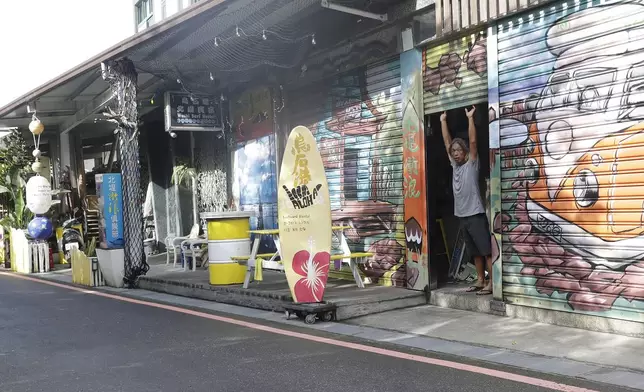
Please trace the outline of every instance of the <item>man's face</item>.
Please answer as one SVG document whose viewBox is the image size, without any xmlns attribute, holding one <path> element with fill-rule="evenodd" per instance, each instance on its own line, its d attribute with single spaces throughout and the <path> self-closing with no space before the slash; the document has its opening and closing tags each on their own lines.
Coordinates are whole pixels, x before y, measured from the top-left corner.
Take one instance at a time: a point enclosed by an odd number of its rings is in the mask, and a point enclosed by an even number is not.
<svg viewBox="0 0 644 392">
<path fill-rule="evenodd" d="M 460 144 L 456 143 L 453 143 L 450 149 L 450 153 L 453 160 L 459 165 L 465 163 L 466 159 L 466 153 L 465 151 Z"/>
</svg>

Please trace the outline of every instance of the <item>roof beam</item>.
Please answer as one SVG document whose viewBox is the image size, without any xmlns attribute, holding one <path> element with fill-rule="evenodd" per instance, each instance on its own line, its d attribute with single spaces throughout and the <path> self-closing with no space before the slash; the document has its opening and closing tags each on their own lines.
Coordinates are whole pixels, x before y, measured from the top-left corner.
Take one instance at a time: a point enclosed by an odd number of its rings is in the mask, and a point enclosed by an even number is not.
<svg viewBox="0 0 644 392">
<path fill-rule="evenodd" d="M 69 95 L 67 98 L 68 100 L 72 101 L 77 97 L 80 95 L 98 79 L 101 75 L 101 73 L 97 71 L 96 73 L 91 75 L 78 87 L 71 93 Z"/>
<path fill-rule="evenodd" d="M 61 135 L 67 134 L 69 132 L 75 127 L 97 112 L 106 105 L 113 99 L 114 95 L 110 87 L 102 93 L 98 95 L 86 105 L 79 110 L 72 116 L 61 124 L 60 128 L 61 130 Z"/>
<path fill-rule="evenodd" d="M 41 113 L 75 112 L 78 111 L 79 107 L 78 103 L 65 101 L 49 102 L 36 101 L 28 103 L 27 108 L 27 113 L 32 113 L 35 111 Z"/>
</svg>

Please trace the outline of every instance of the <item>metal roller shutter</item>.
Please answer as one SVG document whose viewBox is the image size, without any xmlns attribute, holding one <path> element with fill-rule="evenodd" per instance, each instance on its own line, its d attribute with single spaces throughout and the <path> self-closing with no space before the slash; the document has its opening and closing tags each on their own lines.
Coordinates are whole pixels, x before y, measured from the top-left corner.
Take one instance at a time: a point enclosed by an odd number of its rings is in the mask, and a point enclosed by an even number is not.
<svg viewBox="0 0 644 392">
<path fill-rule="evenodd" d="M 423 77 L 424 95 L 423 99 L 425 114 L 431 114 L 487 101 L 488 82 L 487 77 L 487 56 L 485 31 L 463 37 L 431 47 L 424 49 Z"/>
<path fill-rule="evenodd" d="M 567 311 L 584 312 L 607 317 L 640 320 L 644 309 L 644 138 L 644 94 L 644 4 L 627 2 L 606 4 L 580 1 L 557 3 L 498 25 L 498 54 L 502 203 L 503 253 L 503 288 L 505 298 L 509 303 Z"/>
<path fill-rule="evenodd" d="M 401 94 L 400 60 L 397 58 L 357 69 L 289 93 L 291 126 L 302 125 L 309 127 L 316 137 L 325 166 L 330 188 L 334 223 L 352 226 L 344 232 L 353 251 L 368 251 L 376 254 L 363 268 L 364 274 L 379 284 L 405 287 L 403 205 Z M 342 271 L 337 275 L 352 280 L 349 272 Z"/>
</svg>

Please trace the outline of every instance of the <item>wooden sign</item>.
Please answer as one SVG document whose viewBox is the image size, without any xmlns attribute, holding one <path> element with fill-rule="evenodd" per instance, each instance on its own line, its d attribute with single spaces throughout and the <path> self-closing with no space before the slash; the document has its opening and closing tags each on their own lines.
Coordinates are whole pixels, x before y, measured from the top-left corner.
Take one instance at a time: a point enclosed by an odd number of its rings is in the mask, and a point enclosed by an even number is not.
<svg viewBox="0 0 644 392">
<path fill-rule="evenodd" d="M 318 150 L 315 139 L 308 128 L 299 125 L 292 130 L 287 142 L 280 172 L 278 192 L 278 214 L 281 251 L 281 256 L 292 297 L 295 303 L 313 303 L 322 301 L 328 278 L 332 240 L 332 224 L 328 185 L 322 159 Z"/>
</svg>

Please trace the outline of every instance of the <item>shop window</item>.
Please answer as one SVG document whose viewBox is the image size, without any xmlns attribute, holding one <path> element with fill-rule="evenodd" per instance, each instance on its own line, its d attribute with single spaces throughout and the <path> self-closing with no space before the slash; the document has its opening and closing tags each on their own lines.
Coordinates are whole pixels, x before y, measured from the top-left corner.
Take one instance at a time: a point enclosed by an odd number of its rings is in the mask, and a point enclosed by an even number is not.
<svg viewBox="0 0 644 392">
<path fill-rule="evenodd" d="M 141 31 L 144 30 L 152 24 L 153 20 L 153 0 L 142 0 L 135 4 L 135 10 L 137 27 L 137 31 Z"/>
</svg>

